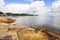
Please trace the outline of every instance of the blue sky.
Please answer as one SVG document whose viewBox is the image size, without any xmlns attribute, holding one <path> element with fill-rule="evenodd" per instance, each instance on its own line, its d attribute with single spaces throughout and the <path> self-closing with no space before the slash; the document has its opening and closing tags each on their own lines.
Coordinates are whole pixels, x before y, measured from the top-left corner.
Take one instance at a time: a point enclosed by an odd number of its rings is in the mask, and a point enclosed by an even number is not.
<svg viewBox="0 0 60 40">
<path fill-rule="evenodd" d="M 31 2 L 27 0 L 5 0 L 6 4 L 13 3 L 21 3 L 26 4 L 30 4 Z M 51 6 L 51 4 L 56 0 L 44 0 L 44 1 L 46 5 L 47 6 Z M 32 0 L 35 1 L 42 1 L 40 0 Z"/>
</svg>

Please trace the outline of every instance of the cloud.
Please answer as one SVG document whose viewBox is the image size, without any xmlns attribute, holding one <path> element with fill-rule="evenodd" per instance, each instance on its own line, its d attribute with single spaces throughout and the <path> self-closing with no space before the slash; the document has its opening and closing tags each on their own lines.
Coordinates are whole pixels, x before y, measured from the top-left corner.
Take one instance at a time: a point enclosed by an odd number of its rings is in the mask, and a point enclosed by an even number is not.
<svg viewBox="0 0 60 40">
<path fill-rule="evenodd" d="M 28 11 L 29 7 L 29 5 L 27 4 L 9 4 L 5 6 L 7 8 L 7 12 L 18 13 L 24 13 L 22 12 L 26 13 Z"/>
<path fill-rule="evenodd" d="M 4 0 L 0 0 L 0 7 L 4 5 L 5 4 Z"/>
<path fill-rule="evenodd" d="M 45 6 L 45 5 L 44 1 L 36 1 L 32 3 L 31 4 L 32 11 L 35 11 L 36 13 L 40 12 L 38 13 L 45 13 L 47 9 Z"/>
<path fill-rule="evenodd" d="M 4 0 L 0 0 L 0 11 L 3 11 L 4 10 L 4 6 L 5 4 Z"/>
<path fill-rule="evenodd" d="M 0 11 L 6 12 L 17 13 L 33 13 L 37 14 L 42 13 L 42 14 L 48 11 L 47 6 L 46 8 L 45 4 L 43 0 L 41 1 L 28 0 L 24 0 L 26 1 L 30 1 L 32 3 L 28 4 L 24 4 L 18 3 L 19 4 L 14 3 L 8 4 L 5 5 L 5 4 L 4 0 L 0 0 Z M 33 3 L 33 1 L 34 1 L 34 2 Z"/>
<path fill-rule="evenodd" d="M 60 7 L 60 0 L 58 0 L 54 2 L 53 1 L 52 8 L 56 8 Z"/>
<path fill-rule="evenodd" d="M 45 7 L 45 5 L 44 1 L 36 1 L 34 2 L 30 3 L 32 4 L 17 4 L 13 3 L 11 4 L 7 4 L 5 7 L 8 9 L 5 11 L 9 12 L 16 13 L 38 13 L 36 14 L 41 13 L 42 13 L 42 14 L 48 11 L 47 7 Z"/>
</svg>

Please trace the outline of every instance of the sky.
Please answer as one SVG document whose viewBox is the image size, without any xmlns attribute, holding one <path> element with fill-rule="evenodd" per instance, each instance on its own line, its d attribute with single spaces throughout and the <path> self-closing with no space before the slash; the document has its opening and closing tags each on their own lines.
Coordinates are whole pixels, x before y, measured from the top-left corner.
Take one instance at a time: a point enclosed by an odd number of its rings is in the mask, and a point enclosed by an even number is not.
<svg viewBox="0 0 60 40">
<path fill-rule="evenodd" d="M 58 0 L 0 0 L 0 11 L 6 12 L 17 13 L 37 13 L 37 14 L 41 13 L 45 13 L 49 11 L 54 8 L 55 5 L 55 8 L 59 6 L 60 5 L 60 1 Z M 58 6 L 58 4 L 59 4 L 59 5 Z"/>
<path fill-rule="evenodd" d="M 36 1 L 42 1 L 40 0 L 5 0 L 6 4 L 13 3 L 18 3 L 19 4 L 20 3 L 25 4 L 29 4 Z M 44 1 L 46 5 L 47 6 L 51 6 L 52 2 L 57 1 L 55 0 L 44 0 Z"/>
</svg>

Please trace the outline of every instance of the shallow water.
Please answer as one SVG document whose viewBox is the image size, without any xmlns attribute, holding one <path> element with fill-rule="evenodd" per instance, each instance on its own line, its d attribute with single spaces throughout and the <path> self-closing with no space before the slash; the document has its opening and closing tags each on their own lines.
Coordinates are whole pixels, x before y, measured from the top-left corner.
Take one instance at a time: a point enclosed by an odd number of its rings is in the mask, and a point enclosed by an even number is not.
<svg viewBox="0 0 60 40">
<path fill-rule="evenodd" d="M 54 20 L 53 22 L 52 17 L 43 16 L 45 17 L 41 16 L 22 16 L 15 18 L 17 20 L 13 23 L 11 24 L 18 24 L 16 23 L 21 24 L 30 26 L 37 27 L 35 28 L 43 26 L 43 24 L 47 25 L 48 27 L 46 28 L 52 28 L 53 29 L 60 30 L 60 29 L 59 25 L 55 24 L 58 26 L 54 26 Z"/>
<path fill-rule="evenodd" d="M 15 19 L 17 20 L 13 23 L 18 23 L 30 26 L 40 26 L 44 24 L 44 18 L 42 18 L 39 16 L 21 16 Z"/>
</svg>

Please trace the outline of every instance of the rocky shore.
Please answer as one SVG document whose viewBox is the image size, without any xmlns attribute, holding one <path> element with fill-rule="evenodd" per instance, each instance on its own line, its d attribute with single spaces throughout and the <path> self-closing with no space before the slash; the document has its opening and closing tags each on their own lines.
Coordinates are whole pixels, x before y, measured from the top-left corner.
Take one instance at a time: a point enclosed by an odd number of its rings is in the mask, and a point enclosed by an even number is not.
<svg viewBox="0 0 60 40">
<path fill-rule="evenodd" d="M 11 23 L 15 21 L 15 20 L 7 18 L 0 18 L 0 40 L 60 40 L 60 33 L 57 32 L 52 30 L 40 29 L 36 29 L 29 26 L 24 25 L 20 24 L 9 24 Z M 13 21 L 12 22 L 12 20 L 13 20 Z"/>
</svg>

